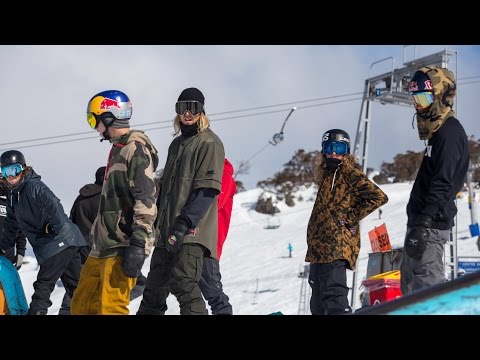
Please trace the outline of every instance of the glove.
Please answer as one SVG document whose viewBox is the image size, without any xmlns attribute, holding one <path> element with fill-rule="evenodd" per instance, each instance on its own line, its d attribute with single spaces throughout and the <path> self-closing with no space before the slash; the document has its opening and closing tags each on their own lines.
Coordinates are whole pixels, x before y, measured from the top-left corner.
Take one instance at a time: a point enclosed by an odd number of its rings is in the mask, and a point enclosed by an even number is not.
<svg viewBox="0 0 480 360">
<path fill-rule="evenodd" d="M 173 253 L 177 253 L 180 249 L 183 243 L 184 236 L 188 233 L 189 229 L 184 222 L 184 220 L 177 217 L 177 219 L 173 227 L 169 230 L 166 246 L 167 251 Z"/>
<path fill-rule="evenodd" d="M 408 236 L 405 240 L 405 250 L 408 256 L 416 260 L 420 260 L 426 248 L 427 243 L 430 237 L 430 230 L 432 223 L 432 218 L 427 215 L 419 215 L 416 219 L 414 228 L 410 232 Z"/>
<path fill-rule="evenodd" d="M 19 270 L 21 267 L 23 263 L 24 256 L 20 254 L 17 254 L 14 259 L 13 263 L 17 270 Z"/>
<path fill-rule="evenodd" d="M 480 235 L 477 240 L 477 245 L 479 252 L 480 250 Z"/>
<path fill-rule="evenodd" d="M 49 223 L 47 224 L 46 224 L 45 228 L 45 232 L 46 234 L 53 233 L 54 231 L 54 230 L 53 226 Z"/>
<path fill-rule="evenodd" d="M 126 249 L 123 256 L 122 265 L 123 270 L 126 276 L 132 278 L 137 278 L 141 274 L 141 270 L 143 266 L 144 262 L 146 258 L 145 251 L 145 242 L 134 239 L 130 239 L 130 245 Z"/>
</svg>

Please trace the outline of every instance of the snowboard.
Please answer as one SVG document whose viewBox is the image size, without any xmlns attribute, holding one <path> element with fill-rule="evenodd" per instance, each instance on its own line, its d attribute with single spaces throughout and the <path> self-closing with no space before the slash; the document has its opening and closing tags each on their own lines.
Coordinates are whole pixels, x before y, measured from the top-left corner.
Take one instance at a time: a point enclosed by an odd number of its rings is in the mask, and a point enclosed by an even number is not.
<svg viewBox="0 0 480 360">
<path fill-rule="evenodd" d="M 12 263 L 8 259 L 3 256 L 0 256 L 0 307 L 4 308 L 2 312 L 11 315 L 26 315 L 28 310 L 28 306 L 22 284 L 18 272 Z"/>
</svg>

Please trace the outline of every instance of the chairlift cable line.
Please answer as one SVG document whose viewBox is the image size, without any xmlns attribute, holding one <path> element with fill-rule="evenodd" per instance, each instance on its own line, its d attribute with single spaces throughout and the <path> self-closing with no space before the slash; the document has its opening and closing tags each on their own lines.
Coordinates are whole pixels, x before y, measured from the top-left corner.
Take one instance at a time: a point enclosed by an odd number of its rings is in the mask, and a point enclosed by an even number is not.
<svg viewBox="0 0 480 360">
<path fill-rule="evenodd" d="M 213 116 L 230 113 L 246 111 L 292 104 L 316 101 L 325 99 L 343 97 L 360 94 L 363 93 L 351 93 L 349 94 L 306 100 L 298 100 L 300 101 L 265 106 L 239 110 L 209 114 L 209 116 Z M 26 142 L 31 142 L 82 135 L 88 134 L 92 131 L 84 131 L 86 132 L 81 132 L 66 134 L 56 135 L 45 137 L 30 139 L 13 141 L 13 142 L 0 143 L 1 146 L 11 145 Z M 222 121 L 235 119 L 239 118 L 250 117 L 287 111 L 284 109 L 282 110 L 275 110 L 267 112 L 246 114 L 224 118 L 213 119 L 210 121 Z M 50 145 L 74 141 L 93 139 L 98 137 L 88 137 L 43 143 L 39 144 L 20 146 L 15 147 L 19 149 Z M 361 98 L 353 98 L 355 99 L 350 99 L 303 106 L 297 107 L 297 110 L 304 109 L 326 105 L 357 100 L 361 100 Z M 136 126 L 146 126 L 155 124 L 172 122 L 172 120 L 165 120 L 139 124 L 134 125 Z M 159 127 L 147 128 L 143 130 L 157 130 L 170 128 L 170 126 L 163 126 Z M 479 83 L 480 80 L 474 81 L 457 84 L 460 85 L 465 85 Z M 477 78 L 478 76 L 473 77 L 461 78 L 460 80 L 473 78 Z M 10 150 L 10 148 L 6 148 L 4 149 L 0 149 L 2 151 Z"/>
<path fill-rule="evenodd" d="M 305 100 L 301 100 L 294 102 L 286 103 L 282 103 L 271 105 L 224 112 L 214 113 L 207 115 L 210 117 L 214 117 L 219 115 L 238 112 L 251 111 L 266 108 L 270 108 L 296 103 L 301 103 L 324 100 L 355 95 L 359 93 L 350 93 L 352 94 L 338 95 L 321 98 Z M 90 134 L 92 131 L 83 131 L 85 132 L 80 132 L 65 134 L 55 135 L 44 137 L 21 140 L 17 140 L 12 142 L 0 143 L 1 146 L 16 144 L 26 142 L 31 142 L 74 136 Z M 253 116 L 277 113 L 287 111 L 284 109 L 280 110 L 274 110 L 266 112 L 260 112 L 229 117 L 214 119 L 212 118 L 211 121 L 222 121 Z M 155 125 L 163 123 L 172 123 L 172 120 L 163 120 L 137 124 L 134 125 L 138 127 L 142 126 Z M 314 106 L 329 105 L 329 102 L 326 103 L 313 105 Z M 165 127 L 157 127 L 152 129 L 158 129 L 169 128 L 169 126 Z"/>
</svg>

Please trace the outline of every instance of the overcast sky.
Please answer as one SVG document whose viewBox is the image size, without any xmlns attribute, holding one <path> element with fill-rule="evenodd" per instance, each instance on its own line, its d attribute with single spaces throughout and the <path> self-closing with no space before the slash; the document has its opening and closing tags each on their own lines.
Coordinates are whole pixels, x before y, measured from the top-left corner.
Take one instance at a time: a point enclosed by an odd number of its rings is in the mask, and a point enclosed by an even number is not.
<svg viewBox="0 0 480 360">
<path fill-rule="evenodd" d="M 223 46 L 58 46 L 0 46 L 0 92 L 3 106 L 0 139 L 0 152 L 16 148 L 23 152 L 27 161 L 61 200 L 68 214 L 80 187 L 94 180 L 94 173 L 99 166 L 105 165 L 110 147 L 108 142 L 100 143 L 97 133 L 89 128 L 86 121 L 86 105 L 93 95 L 106 89 L 119 89 L 129 96 L 133 105 L 132 128 L 144 129 L 159 151 L 161 169 L 165 163 L 168 146 L 172 140 L 174 105 L 181 91 L 188 87 L 198 87 L 205 95 L 205 108 L 212 121 L 212 129 L 222 138 L 226 154 L 236 168 L 241 161 L 252 157 L 250 173 L 239 177 L 249 189 L 280 170 L 297 149 L 319 150 L 323 132 L 331 128 L 341 128 L 347 131 L 354 141 L 359 117 L 361 101 L 356 100 L 322 106 L 311 106 L 325 101 L 304 101 L 332 96 L 361 93 L 372 63 L 390 56 L 395 57 L 395 68 L 403 67 L 404 47 L 400 45 L 388 46 L 299 46 Z M 374 103 L 371 115 L 371 141 L 369 147 L 369 166 L 378 168 L 383 161 L 392 162 L 395 155 L 409 150 L 420 151 L 424 145 L 411 125 L 414 111 L 410 108 Z M 462 85 L 477 79 L 459 80 L 458 95 L 458 116 L 468 135 L 480 136 L 480 124 L 476 115 L 480 82 Z M 479 76 L 480 46 L 463 46 L 447 45 L 448 50 L 458 50 L 458 79 Z M 292 106 L 298 107 L 285 125 L 285 140 L 276 146 L 266 145 L 279 130 Z M 417 46 L 416 58 L 443 50 L 443 46 Z M 372 75 L 382 74 L 392 68 L 387 62 L 374 67 Z M 413 60 L 414 47 L 407 47 L 405 61 Z M 348 100 L 362 98 L 355 95 L 326 101 Z M 23 141 L 53 136 L 48 140 L 30 142 Z M 30 146 L 53 141 L 61 143 L 40 146 Z M 451 58 L 451 68 L 455 67 L 455 58 Z M 246 112 L 228 112 L 255 108 Z"/>
</svg>

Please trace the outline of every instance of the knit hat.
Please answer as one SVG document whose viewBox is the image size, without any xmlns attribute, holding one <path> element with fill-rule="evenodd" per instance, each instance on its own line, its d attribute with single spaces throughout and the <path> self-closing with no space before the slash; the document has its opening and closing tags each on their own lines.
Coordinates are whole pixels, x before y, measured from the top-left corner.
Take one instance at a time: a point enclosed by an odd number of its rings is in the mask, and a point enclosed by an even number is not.
<svg viewBox="0 0 480 360">
<path fill-rule="evenodd" d="M 188 88 L 182 91 L 177 101 L 197 101 L 204 105 L 205 101 L 204 95 L 202 93 L 199 89 L 195 88 L 191 87 L 193 88 Z"/>
<path fill-rule="evenodd" d="M 100 185 L 98 186 L 103 186 L 104 179 L 106 170 L 106 167 L 104 166 L 98 168 L 95 174 L 95 184 Z"/>
<path fill-rule="evenodd" d="M 422 92 L 429 91 L 433 92 L 434 91 L 432 82 L 431 81 L 427 75 L 423 72 L 419 71 L 417 71 L 414 75 L 409 85 L 409 92 Z"/>
</svg>

